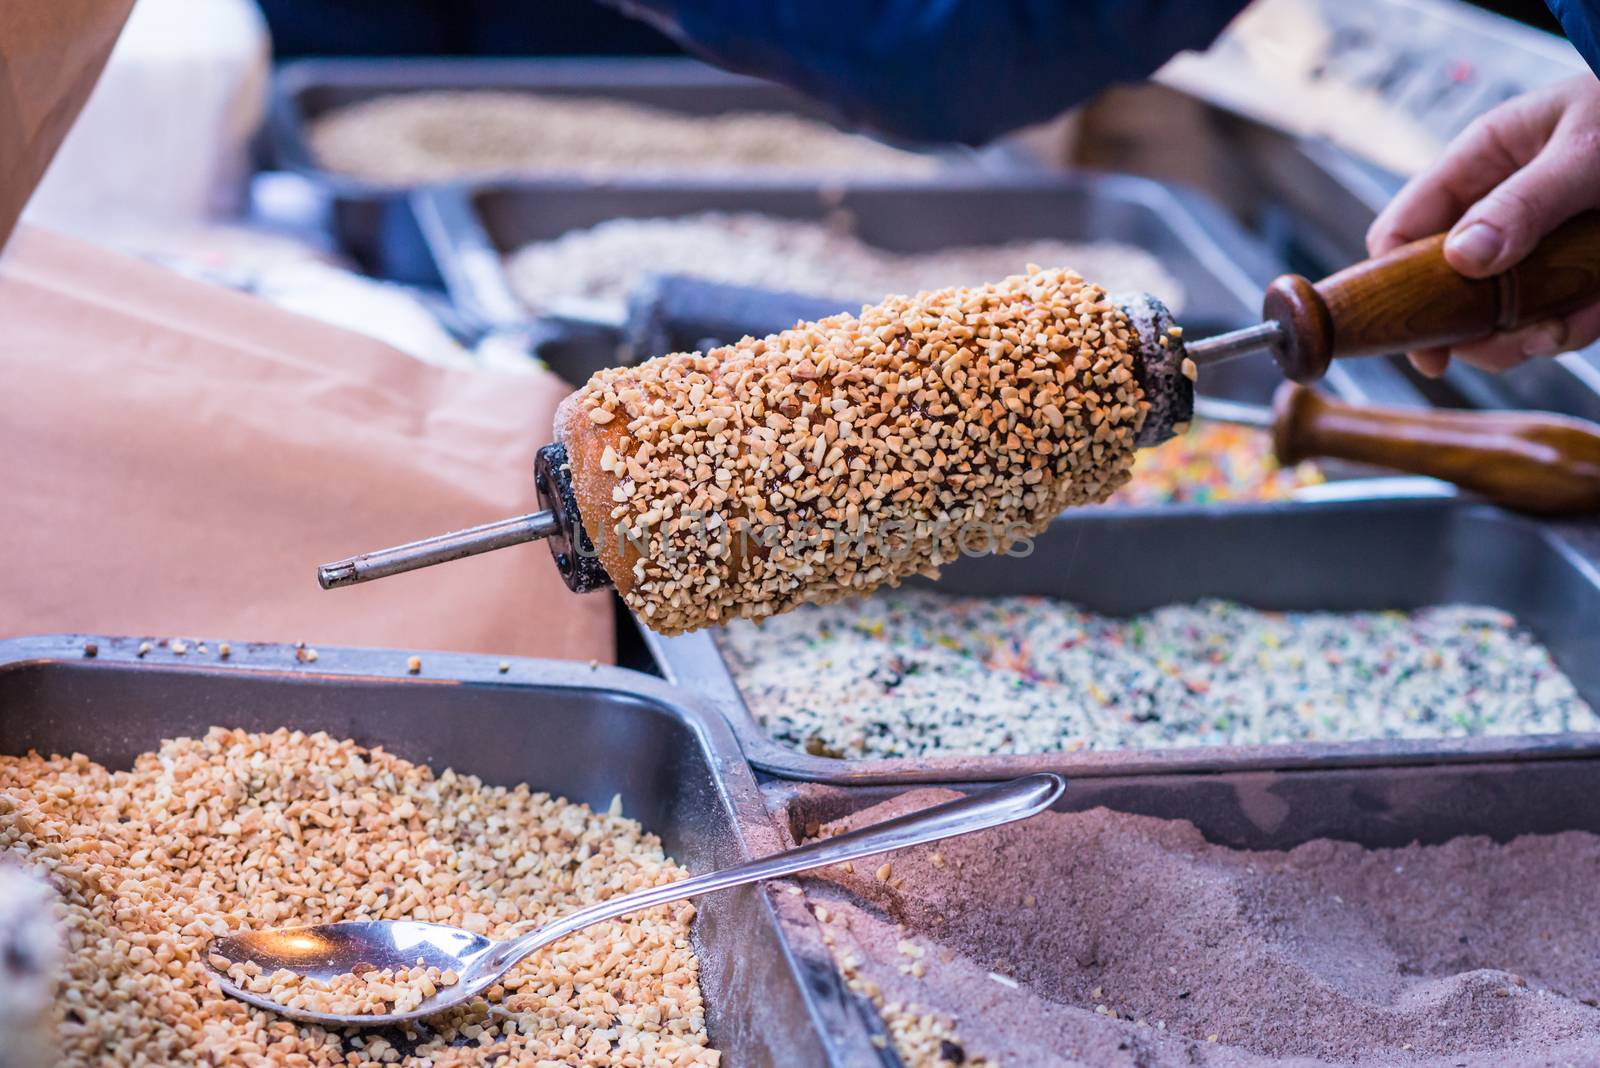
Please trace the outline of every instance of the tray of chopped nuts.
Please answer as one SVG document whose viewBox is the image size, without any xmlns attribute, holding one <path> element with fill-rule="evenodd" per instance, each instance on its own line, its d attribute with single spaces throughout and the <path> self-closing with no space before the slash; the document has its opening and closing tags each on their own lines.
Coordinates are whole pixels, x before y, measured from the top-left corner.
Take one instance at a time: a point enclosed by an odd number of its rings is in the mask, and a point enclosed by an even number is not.
<svg viewBox="0 0 1600 1068">
<path fill-rule="evenodd" d="M 408 280 L 416 261 L 400 191 L 442 183 L 495 177 L 641 183 L 670 179 L 720 184 L 731 182 L 811 184 L 872 179 L 927 183 L 953 171 L 1018 167 L 1014 153 L 943 146 L 900 148 L 838 129 L 820 106 L 784 86 L 728 73 L 687 58 L 358 58 L 304 59 L 280 66 L 274 77 L 265 139 L 269 165 L 307 177 L 329 202 L 337 235 L 358 259 Z"/>
<path fill-rule="evenodd" d="M 1600 759 L 1594 755 L 1532 762 L 1500 756 L 1459 764 L 1075 779 L 1052 811 L 1025 822 L 802 878 L 777 902 L 802 954 L 835 964 L 862 1005 L 873 1007 L 904 1064 L 1134 1064 L 1147 1066 L 1336 1064 L 1367 1068 L 1408 1062 L 1488 1068 L 1501 1064 L 1586 1063 L 1600 1045 L 1600 932 L 1591 921 L 1594 883 L 1600 876 Z M 800 843 L 947 800 L 962 784 L 874 788 L 773 781 L 762 788 L 790 839 Z"/>
<path fill-rule="evenodd" d="M 1600 567 L 1570 539 L 1548 525 L 1456 497 L 1069 510 L 1038 537 L 996 554 L 974 530 L 970 555 L 947 565 L 938 581 L 919 580 L 894 590 L 670 638 L 644 633 L 668 681 L 709 698 L 729 718 L 751 763 L 775 776 L 836 783 L 988 780 L 1048 769 L 1073 777 L 1555 758 L 1600 751 Z"/>
<path fill-rule="evenodd" d="M 765 1065 L 877 1063 L 864 1021 L 845 1000 L 829 969 L 798 966 L 777 928 L 768 891 L 753 887 L 654 910 L 580 933 L 525 962 L 479 1005 L 409 1027 L 332 1033 L 282 1020 L 225 997 L 207 980 L 201 951 L 211 936 L 231 930 L 364 917 L 433 919 L 500 937 L 515 923 L 540 920 L 616 894 L 774 850 L 779 839 L 728 728 L 697 701 L 637 672 L 544 661 L 213 641 L 69 636 L 0 641 L 0 855 L 46 877 L 63 905 L 57 1065 L 172 1061 L 197 1044 L 217 1063 L 339 1064 L 430 1057 L 435 1064 L 525 1063 Z"/>
</svg>

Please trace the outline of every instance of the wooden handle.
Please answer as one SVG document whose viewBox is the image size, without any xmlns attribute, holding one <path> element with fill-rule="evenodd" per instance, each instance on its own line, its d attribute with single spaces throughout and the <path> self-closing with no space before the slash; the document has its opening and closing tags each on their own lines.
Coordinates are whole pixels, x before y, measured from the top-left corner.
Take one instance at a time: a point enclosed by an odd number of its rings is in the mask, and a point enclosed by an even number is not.
<svg viewBox="0 0 1600 1068">
<path fill-rule="evenodd" d="M 1335 401 L 1292 381 L 1280 387 L 1274 401 L 1274 445 L 1278 461 L 1287 465 L 1307 459 L 1332 458 L 1363 463 L 1446 480 L 1508 508 L 1547 515 L 1600 513 L 1600 425 L 1547 413 L 1437 411 L 1358 407 Z"/>
<path fill-rule="evenodd" d="M 1292 381 L 1309 382 L 1321 378 L 1334 358 L 1382 354 L 1467 342 L 1569 313 L 1600 299 L 1600 212 L 1585 212 L 1556 228 L 1520 263 L 1498 276 L 1472 280 L 1457 273 L 1443 258 L 1444 234 L 1418 240 L 1377 258 L 1359 263 L 1313 284 L 1298 274 L 1279 277 L 1267 290 L 1262 314 L 1282 326 L 1285 339 L 1274 351 L 1280 367 Z"/>
</svg>

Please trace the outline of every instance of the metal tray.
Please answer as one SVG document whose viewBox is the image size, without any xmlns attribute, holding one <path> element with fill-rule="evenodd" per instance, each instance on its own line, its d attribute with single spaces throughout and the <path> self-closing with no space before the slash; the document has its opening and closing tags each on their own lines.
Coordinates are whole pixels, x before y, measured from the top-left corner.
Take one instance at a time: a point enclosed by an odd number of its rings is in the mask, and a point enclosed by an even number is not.
<svg viewBox="0 0 1600 1068">
<path fill-rule="evenodd" d="M 97 656 L 85 656 L 83 635 L 0 640 L 0 752 L 81 752 L 112 767 L 125 767 L 164 738 L 202 733 L 212 724 L 256 730 L 324 730 L 441 769 L 448 766 L 501 786 L 523 783 L 602 809 L 620 792 L 625 812 L 661 836 L 669 853 L 696 873 L 778 849 L 780 841 L 727 727 L 700 702 L 636 672 L 549 661 L 513 660 L 504 675 L 493 657 L 423 653 L 423 675 L 407 675 L 407 652 L 320 647 L 315 666 L 298 664 L 292 646 L 235 643 L 228 662 L 193 650 L 179 658 L 164 641 L 140 658 L 137 638 L 96 638 Z M 831 971 L 795 961 L 779 934 L 767 893 L 748 887 L 702 898 L 694 927 L 711 1037 L 730 1065 L 851 1064 L 875 1061 L 865 1028 L 845 1002 Z"/>
<path fill-rule="evenodd" d="M 1213 843 L 1244 850 L 1287 850 L 1319 838 L 1353 841 L 1369 848 L 1397 848 L 1413 843 L 1436 844 L 1465 835 L 1479 835 L 1503 842 L 1523 834 L 1548 834 L 1571 830 L 1600 833 L 1600 756 L 1589 754 L 1540 761 L 1488 758 L 1471 762 L 1286 770 L 1220 770 L 1214 773 L 1077 778 L 1052 808 L 1065 813 L 1101 807 L 1158 818 L 1189 820 Z M 897 796 L 906 786 L 888 784 L 853 786 L 769 780 L 760 789 L 789 841 L 799 841 L 807 824 L 838 819 Z M 967 792 L 976 788 L 971 783 L 932 783 Z"/>
<path fill-rule="evenodd" d="M 827 110 L 797 92 L 769 82 L 725 72 L 689 58 L 548 58 L 498 59 L 442 58 L 344 58 L 299 60 L 279 66 L 273 81 L 263 145 L 268 166 L 304 175 L 326 199 L 335 236 L 363 266 L 406 282 L 426 281 L 428 265 L 402 195 L 408 187 L 370 181 L 324 170 L 310 149 L 308 132 L 311 122 L 331 109 L 380 96 L 423 90 L 494 90 L 534 92 L 547 95 L 605 97 L 693 115 L 714 115 L 734 110 L 781 112 L 829 121 Z M 1017 165 L 1011 153 L 974 151 L 952 146 L 932 149 L 955 169 L 989 168 L 1008 169 Z M 647 188 L 654 179 L 639 179 Z"/>
<path fill-rule="evenodd" d="M 1072 511 L 1055 520 L 1027 558 L 996 556 L 965 558 L 948 567 L 933 588 L 958 595 L 1049 595 L 1111 615 L 1130 615 L 1168 604 L 1218 596 L 1268 610 L 1345 610 L 1406 609 L 1456 602 L 1489 604 L 1511 612 L 1543 642 L 1588 702 L 1600 705 L 1600 566 L 1544 525 L 1483 505 L 1442 498 Z M 772 741 L 746 707 L 709 630 L 668 638 L 647 631 L 645 638 L 668 681 L 705 696 L 727 715 L 752 765 L 777 776 L 842 784 L 994 780 L 1047 769 L 1078 779 L 1124 775 L 1434 763 L 1494 759 L 1544 759 L 1600 752 L 1600 733 L 1130 750 L 1007 756 L 951 756 L 881 760 L 839 760 L 808 755 Z"/>
<path fill-rule="evenodd" d="M 1455 763 L 1270 771 L 1223 769 L 1211 774 L 1085 777 L 1073 778 L 1054 810 L 1076 813 L 1100 806 L 1123 812 L 1191 822 L 1213 843 L 1240 850 L 1282 851 L 1321 838 L 1352 841 L 1368 848 L 1399 848 L 1414 843 L 1432 845 L 1470 834 L 1505 842 L 1522 835 L 1582 831 L 1600 834 L 1600 758 L 1588 757 L 1531 761 L 1501 758 Z M 799 841 L 809 823 L 833 821 L 890 799 L 905 786 L 842 786 L 776 781 L 763 785 L 763 795 L 791 841 Z M 832 965 L 811 911 L 812 903 L 835 904 L 841 897 L 861 901 L 844 888 L 813 876 L 796 880 L 802 895 L 775 898 L 785 936 L 808 967 L 823 968 Z M 951 1008 L 965 1004 L 966 987 L 942 985 L 940 968 L 931 968 L 917 987 L 925 1003 Z M 946 947 L 931 958 L 970 952 L 970 946 L 951 944 L 937 928 L 919 927 L 906 936 Z M 876 1015 L 868 1001 L 852 993 L 859 1013 Z M 875 960 L 879 972 L 901 964 Z M 959 783 L 945 783 L 958 791 L 970 789 Z"/>
<path fill-rule="evenodd" d="M 416 216 L 448 290 L 462 312 L 492 328 L 530 331 L 540 354 L 568 381 L 585 381 L 590 373 L 615 362 L 615 333 L 542 329 L 515 295 L 502 267 L 502 257 L 520 246 L 620 217 L 671 217 L 707 211 L 756 212 L 796 219 L 848 218 L 855 234 L 870 244 L 902 253 L 1033 238 L 1125 242 L 1154 253 L 1185 288 L 1185 330 L 1196 337 L 1259 322 L 1261 291 L 1281 270 L 1221 209 L 1199 194 L 1153 180 L 1125 175 L 1073 172 L 1056 175 L 963 176 L 918 186 L 861 184 L 838 189 L 712 188 L 662 184 L 653 187 L 507 183 L 424 191 L 413 197 Z M 1423 397 L 1393 370 L 1375 361 L 1336 363 L 1326 381 L 1337 394 L 1351 401 L 1420 405 Z M 1244 359 L 1206 372 L 1201 391 L 1228 399 L 1266 403 L 1282 378 L 1268 357 Z"/>
</svg>

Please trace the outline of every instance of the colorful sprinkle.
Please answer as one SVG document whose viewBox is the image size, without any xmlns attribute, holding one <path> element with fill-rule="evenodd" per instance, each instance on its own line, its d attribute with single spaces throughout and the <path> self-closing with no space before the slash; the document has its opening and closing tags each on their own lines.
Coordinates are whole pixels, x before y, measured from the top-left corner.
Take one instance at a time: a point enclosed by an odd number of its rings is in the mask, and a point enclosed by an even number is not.
<svg viewBox="0 0 1600 1068">
<path fill-rule="evenodd" d="M 872 758 L 1242 744 L 1600 731 L 1598 717 L 1536 639 L 1511 616 L 1492 607 L 1453 605 L 1403 612 L 1262 612 L 1223 600 L 1168 606 L 1131 620 L 1099 616 L 1045 597 L 961 598 L 901 590 L 727 626 L 717 640 L 751 711 L 777 741 L 817 754 Z"/>
<path fill-rule="evenodd" d="M 1291 499 L 1297 489 L 1324 482 L 1324 475 L 1309 461 L 1285 470 L 1274 459 L 1270 435 L 1258 429 L 1229 424 L 1196 422 L 1189 431 L 1157 447 L 1141 451 L 1136 459 L 1131 480 L 1107 501 L 1107 506 L 1122 505 L 1146 506 L 1173 503 L 1212 503 L 1230 501 L 1263 501 Z"/>
</svg>

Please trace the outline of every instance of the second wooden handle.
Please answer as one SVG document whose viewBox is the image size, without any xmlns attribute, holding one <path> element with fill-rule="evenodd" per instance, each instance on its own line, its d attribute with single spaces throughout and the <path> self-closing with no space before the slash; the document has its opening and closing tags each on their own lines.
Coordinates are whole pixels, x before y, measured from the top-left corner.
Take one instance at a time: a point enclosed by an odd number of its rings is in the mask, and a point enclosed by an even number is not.
<svg viewBox="0 0 1600 1068">
<path fill-rule="evenodd" d="M 1552 231 L 1522 262 L 1498 276 L 1472 280 L 1456 272 L 1443 258 L 1443 233 L 1411 243 L 1386 255 L 1359 263 L 1313 284 L 1298 274 L 1279 277 L 1268 289 L 1262 314 L 1282 326 L 1285 339 L 1275 352 L 1281 369 L 1293 381 L 1308 382 L 1322 377 L 1333 358 L 1374 355 L 1467 342 L 1569 313 L 1600 299 L 1600 212 L 1585 212 Z"/>
<path fill-rule="evenodd" d="M 1343 459 L 1446 480 L 1508 508 L 1547 515 L 1600 513 L 1600 425 L 1540 412 L 1417 411 L 1352 406 L 1330 399 L 1295 383 L 1284 383 L 1275 398 L 1274 445 L 1279 462 L 1286 464 L 1317 458 Z"/>
</svg>

